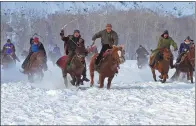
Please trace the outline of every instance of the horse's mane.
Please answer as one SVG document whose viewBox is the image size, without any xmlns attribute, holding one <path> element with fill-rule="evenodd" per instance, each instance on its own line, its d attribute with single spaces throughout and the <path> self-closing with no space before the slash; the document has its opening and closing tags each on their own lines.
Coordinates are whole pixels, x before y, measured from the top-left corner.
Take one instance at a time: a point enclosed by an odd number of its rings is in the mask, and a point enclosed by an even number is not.
<svg viewBox="0 0 196 126">
<path fill-rule="evenodd" d="M 119 47 L 118 47 L 114 45 L 112 49 L 112 50 L 111 54 L 113 59 L 116 61 L 117 61 L 118 64 L 120 64 L 120 61 L 118 53 Z"/>
</svg>

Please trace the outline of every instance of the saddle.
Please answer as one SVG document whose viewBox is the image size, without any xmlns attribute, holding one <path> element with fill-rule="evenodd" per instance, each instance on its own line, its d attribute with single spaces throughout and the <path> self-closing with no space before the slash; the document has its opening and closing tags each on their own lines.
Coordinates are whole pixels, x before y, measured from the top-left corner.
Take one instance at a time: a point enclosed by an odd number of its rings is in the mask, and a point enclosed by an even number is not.
<svg viewBox="0 0 196 126">
<path fill-rule="evenodd" d="M 99 69 L 101 65 L 101 64 L 104 60 L 107 55 L 111 54 L 111 49 L 107 49 L 109 50 L 106 50 L 103 54 L 101 59 L 100 60 L 98 65 L 96 66 L 95 64 L 96 68 L 94 69 L 98 70 L 99 70 Z M 99 54 L 96 55 L 96 56 L 97 57 Z"/>
</svg>

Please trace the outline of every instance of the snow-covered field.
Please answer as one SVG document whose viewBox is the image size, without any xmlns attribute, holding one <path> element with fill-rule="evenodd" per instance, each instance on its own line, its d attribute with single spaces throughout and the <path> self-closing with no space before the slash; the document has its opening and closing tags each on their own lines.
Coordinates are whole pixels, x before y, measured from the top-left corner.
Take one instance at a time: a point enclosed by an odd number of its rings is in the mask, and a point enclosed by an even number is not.
<svg viewBox="0 0 196 126">
<path fill-rule="evenodd" d="M 112 83 L 111 90 L 103 89 L 98 89 L 95 85 L 95 87 L 82 90 L 71 86 L 69 89 L 65 89 L 60 69 L 54 66 L 49 62 L 49 67 L 50 71 L 45 72 L 44 80 L 40 83 L 34 84 L 27 83 L 27 77 L 21 74 L 19 71 L 20 64 L 17 64 L 17 68 L 9 72 L 1 71 L 1 124 L 3 125 L 7 124 L 12 125 L 42 124 L 53 125 L 57 124 L 61 125 L 72 124 L 79 124 L 83 125 L 92 124 L 96 125 L 100 124 L 133 125 L 150 125 L 148 124 L 158 125 L 162 124 L 167 125 L 177 124 L 186 125 L 195 125 L 195 84 L 191 84 L 190 82 L 172 82 L 169 80 L 164 84 L 158 82 L 154 82 L 152 76 L 150 69 L 148 67 L 142 70 L 139 70 L 136 65 L 136 61 L 126 61 L 126 63 L 122 65 L 118 75 L 114 79 Z M 173 74 L 175 70 L 170 70 L 169 77 Z M 88 82 L 82 87 L 89 87 Z M 31 88 L 31 85 L 35 87 L 37 88 Z M 96 80 L 97 82 L 98 76 L 97 75 Z"/>
</svg>

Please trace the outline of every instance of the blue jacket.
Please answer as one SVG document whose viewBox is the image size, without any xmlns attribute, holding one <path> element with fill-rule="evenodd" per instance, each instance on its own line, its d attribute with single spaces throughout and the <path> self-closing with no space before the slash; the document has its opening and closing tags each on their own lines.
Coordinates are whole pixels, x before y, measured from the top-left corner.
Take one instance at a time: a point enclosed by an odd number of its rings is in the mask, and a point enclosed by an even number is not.
<svg viewBox="0 0 196 126">
<path fill-rule="evenodd" d="M 191 44 L 192 43 L 188 44 L 187 44 L 183 42 L 184 43 L 181 43 L 179 50 L 179 54 L 180 54 L 184 52 L 188 51 Z"/>
<path fill-rule="evenodd" d="M 34 52 L 38 52 L 39 45 L 38 44 L 36 45 L 37 44 L 32 44 L 31 47 L 31 51 Z"/>
</svg>

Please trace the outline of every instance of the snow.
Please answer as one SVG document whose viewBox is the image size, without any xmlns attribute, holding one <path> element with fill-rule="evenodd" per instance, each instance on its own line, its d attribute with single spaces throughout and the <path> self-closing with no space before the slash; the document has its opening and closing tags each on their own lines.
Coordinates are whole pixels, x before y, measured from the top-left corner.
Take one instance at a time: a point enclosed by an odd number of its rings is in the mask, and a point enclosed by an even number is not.
<svg viewBox="0 0 196 126">
<path fill-rule="evenodd" d="M 51 62 L 48 62 L 50 71 L 45 72 L 45 76 L 43 82 L 32 84 L 27 81 L 27 77 L 19 72 L 20 64 L 17 64 L 17 68 L 7 72 L 2 71 L 1 80 L 1 125 L 67 125 L 71 124 L 84 125 L 152 125 L 195 125 L 195 84 L 185 81 L 181 82 L 177 81 L 173 82 L 167 79 L 167 83 L 163 84 L 160 82 L 154 82 L 152 76 L 150 69 L 148 67 L 141 70 L 137 68 L 136 61 L 126 61 L 121 67 L 119 73 L 112 82 L 110 91 L 105 88 L 101 89 L 97 88 L 98 84 L 94 88 L 80 89 L 70 86 L 70 89 L 65 89 L 62 78 L 61 71 L 58 67 L 54 67 Z M 176 70 L 170 70 L 169 77 L 171 77 Z M 84 87 L 89 87 L 89 83 L 85 83 Z M 95 82 L 99 79 L 96 73 Z"/>
</svg>

